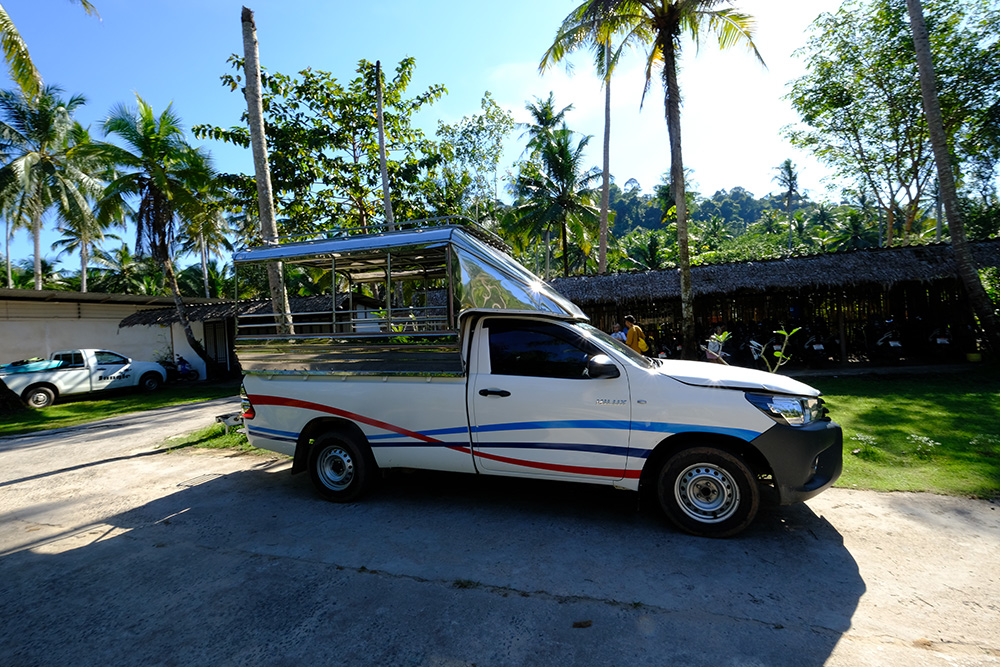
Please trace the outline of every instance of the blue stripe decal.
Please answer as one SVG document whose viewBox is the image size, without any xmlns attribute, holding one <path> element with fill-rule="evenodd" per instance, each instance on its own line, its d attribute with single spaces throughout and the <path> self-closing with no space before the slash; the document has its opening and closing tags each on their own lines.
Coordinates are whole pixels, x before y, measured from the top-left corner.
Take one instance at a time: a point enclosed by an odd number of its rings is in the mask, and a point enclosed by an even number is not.
<svg viewBox="0 0 1000 667">
<path fill-rule="evenodd" d="M 563 420 L 557 421 L 522 422 L 481 425 L 473 427 L 473 431 L 482 433 L 489 432 L 545 429 L 611 429 L 628 431 L 631 423 L 625 420 Z"/>
<path fill-rule="evenodd" d="M 294 433 L 275 430 L 258 427 L 254 427 L 248 426 L 248 434 L 267 439 L 279 441 L 297 442 L 298 439 L 298 435 Z"/>
<path fill-rule="evenodd" d="M 623 456 L 629 456 L 629 447 L 609 445 L 585 445 L 569 443 L 543 443 L 521 442 L 491 442 L 477 447 L 477 449 L 514 449 L 562 451 L 571 451 Z M 436 446 L 429 443 L 408 441 L 406 442 L 397 442 L 372 444 L 372 448 L 406 448 Z M 647 451 L 636 451 L 631 454 L 637 458 L 645 458 L 649 455 Z"/>
<path fill-rule="evenodd" d="M 423 435 L 433 437 L 445 435 L 452 435 L 459 434 L 468 435 L 469 429 L 466 425 L 459 427 L 454 427 L 428 430 L 419 432 Z M 398 437 L 398 433 L 384 433 L 386 434 L 371 435 L 367 436 L 369 440 L 380 440 Z"/>
</svg>

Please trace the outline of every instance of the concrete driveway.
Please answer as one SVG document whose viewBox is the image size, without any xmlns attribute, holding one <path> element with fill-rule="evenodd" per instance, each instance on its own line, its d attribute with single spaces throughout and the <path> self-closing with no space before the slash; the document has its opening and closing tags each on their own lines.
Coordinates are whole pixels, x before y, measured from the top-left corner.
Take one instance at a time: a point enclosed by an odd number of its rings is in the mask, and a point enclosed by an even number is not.
<svg viewBox="0 0 1000 667">
<path fill-rule="evenodd" d="M 603 488 L 424 473 L 393 473 L 372 496 L 357 504 L 337 505 L 317 500 L 306 475 L 290 476 L 286 459 L 184 448 L 171 450 L 166 437 L 210 425 L 215 415 L 237 409 L 234 399 L 119 418 L 85 427 L 0 440 L 0 665 L 567 665 L 1000 665 L 1000 509 L 988 502 L 914 494 L 886 494 L 834 489 L 803 505 L 766 511 L 737 539 L 721 541 L 688 537 L 667 527 L 652 511 L 636 509 L 636 496 Z"/>
</svg>

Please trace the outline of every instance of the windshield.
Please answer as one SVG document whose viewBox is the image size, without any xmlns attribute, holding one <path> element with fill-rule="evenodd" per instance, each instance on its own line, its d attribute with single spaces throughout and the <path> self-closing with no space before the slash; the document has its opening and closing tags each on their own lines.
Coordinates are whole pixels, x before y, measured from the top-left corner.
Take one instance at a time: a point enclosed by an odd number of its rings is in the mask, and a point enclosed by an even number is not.
<svg viewBox="0 0 1000 667">
<path fill-rule="evenodd" d="M 584 336 L 590 339 L 598 339 L 602 345 L 611 347 L 617 352 L 643 367 L 651 367 L 655 365 L 653 360 L 636 352 L 621 341 L 613 338 L 603 331 L 587 323 L 578 322 L 573 324 Z"/>
</svg>

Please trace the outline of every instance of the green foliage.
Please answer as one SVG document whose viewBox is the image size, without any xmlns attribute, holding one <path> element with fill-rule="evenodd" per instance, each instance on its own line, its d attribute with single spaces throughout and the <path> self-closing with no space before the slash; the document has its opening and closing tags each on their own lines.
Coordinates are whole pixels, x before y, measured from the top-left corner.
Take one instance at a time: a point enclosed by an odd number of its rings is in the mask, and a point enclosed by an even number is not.
<svg viewBox="0 0 1000 667">
<path fill-rule="evenodd" d="M 864 183 L 886 209 L 899 206 L 904 230 L 908 231 L 933 186 L 934 163 L 923 111 L 911 30 L 905 0 L 847 0 L 837 13 L 821 15 L 803 52 L 809 72 L 794 82 L 788 97 L 804 124 L 787 131 L 792 143 L 814 153 L 846 181 Z M 992 171 L 1000 141 L 993 142 L 995 123 L 986 122 L 1000 97 L 1000 61 L 994 56 L 998 12 L 982 3 L 929 0 L 924 5 L 930 33 L 942 109 L 951 146 L 962 166 L 978 162 L 977 170 Z"/>
<path fill-rule="evenodd" d="M 328 72 L 306 69 L 294 76 L 261 72 L 265 128 L 276 207 L 284 219 L 278 221 L 281 235 L 314 233 L 317 224 L 333 223 L 342 226 L 363 226 L 384 217 L 377 133 L 375 64 L 359 60 L 354 79 L 342 84 Z M 412 125 L 412 116 L 441 97 L 446 91 L 443 85 L 434 85 L 414 97 L 405 97 L 415 69 L 415 59 L 406 57 L 398 64 L 393 79 L 384 81 L 383 92 L 387 152 L 392 155 L 387 166 L 395 216 L 401 219 L 428 217 L 446 197 L 442 197 L 442 167 L 446 157 L 439 146 Z M 249 146 L 249 129 L 243 125 L 227 129 L 202 125 L 193 127 L 194 136 Z M 256 207 L 256 185 L 252 175 L 232 174 L 223 177 L 244 209 Z M 234 55 L 229 60 L 236 73 L 222 76 L 223 84 L 233 91 L 241 90 L 243 59 Z"/>
<path fill-rule="evenodd" d="M 477 220 L 481 219 L 480 207 L 490 210 L 497 199 L 498 172 L 504 141 L 514 127 L 513 115 L 498 105 L 487 90 L 481 102 L 482 113 L 464 117 L 457 123 L 449 125 L 439 121 L 437 136 L 447 143 L 447 152 L 441 147 L 445 155 L 452 155 L 442 170 L 446 185 L 463 183 L 457 209 L 437 210 L 438 215 L 464 214 Z"/>
</svg>

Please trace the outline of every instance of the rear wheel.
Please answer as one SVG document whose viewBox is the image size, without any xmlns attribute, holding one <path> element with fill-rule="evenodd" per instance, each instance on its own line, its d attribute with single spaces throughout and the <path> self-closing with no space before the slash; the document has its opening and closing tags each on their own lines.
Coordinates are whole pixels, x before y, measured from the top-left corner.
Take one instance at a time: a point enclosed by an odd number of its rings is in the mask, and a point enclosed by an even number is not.
<svg viewBox="0 0 1000 667">
<path fill-rule="evenodd" d="M 30 387 L 23 395 L 23 400 L 29 407 L 37 409 L 47 407 L 53 404 L 55 399 L 55 392 L 49 388 L 44 386 Z"/>
<path fill-rule="evenodd" d="M 729 537 L 745 529 L 753 520 L 759 507 L 759 492 L 754 474 L 740 459 L 724 451 L 708 447 L 698 447 L 679 452 L 665 463 L 658 476 L 657 495 L 661 508 L 671 522 L 683 530 L 692 534 L 711 537 Z"/>
<path fill-rule="evenodd" d="M 360 444 L 351 437 L 337 433 L 328 433 L 316 439 L 311 450 L 309 471 L 314 485 L 321 497 L 334 502 L 350 502 L 362 496 L 372 484 L 377 470 L 377 465 L 367 445 Z"/>
</svg>

